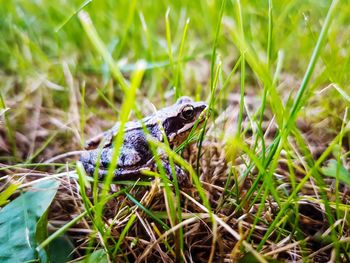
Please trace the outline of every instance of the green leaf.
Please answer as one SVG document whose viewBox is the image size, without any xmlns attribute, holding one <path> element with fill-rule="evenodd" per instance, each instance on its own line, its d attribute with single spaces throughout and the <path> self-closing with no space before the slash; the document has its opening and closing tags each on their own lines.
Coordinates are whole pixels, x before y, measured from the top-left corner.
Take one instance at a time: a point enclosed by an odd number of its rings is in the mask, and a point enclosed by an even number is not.
<svg viewBox="0 0 350 263">
<path fill-rule="evenodd" d="M 3 208 L 0 212 L 0 262 L 16 262 L 37 261 L 39 258 L 41 262 L 47 261 L 47 259 L 45 251 L 36 252 L 36 235 L 38 228 L 42 232 L 44 219 L 37 227 L 39 221 L 51 203 L 57 191 L 59 185 L 59 181 L 53 180 L 47 180 L 34 184 L 31 189 L 14 200 Z"/>
<path fill-rule="evenodd" d="M 20 184 L 10 184 L 7 188 L 0 193 L 0 206 L 2 206 L 6 204 L 7 204 L 8 200 L 8 199 L 17 189 L 19 185 Z"/>
<path fill-rule="evenodd" d="M 327 176 L 335 178 L 338 176 L 339 180 L 344 183 L 350 186 L 350 173 L 346 168 L 336 161 L 336 160 L 333 159 L 329 161 L 327 166 L 322 167 L 321 170 L 324 175 Z"/>
<path fill-rule="evenodd" d="M 76 262 L 77 263 L 96 263 L 94 262 L 103 263 L 108 263 L 107 255 L 105 251 L 103 249 L 99 249 L 101 250 L 98 250 L 89 255 L 88 257 L 83 260 Z"/>
<path fill-rule="evenodd" d="M 48 211 L 47 209 L 39 219 L 36 225 L 35 237 L 35 241 L 38 243 L 41 243 L 48 235 L 48 231 L 47 226 L 48 222 L 47 217 L 48 219 Z M 39 252 L 40 263 L 41 262 L 47 262 L 48 260 L 45 250 L 35 250 Z"/>
<path fill-rule="evenodd" d="M 53 240 L 48 247 L 48 255 L 51 263 L 58 263 L 71 261 L 73 257 L 72 258 L 72 254 L 74 251 L 74 246 L 69 238 L 65 235 L 64 235 Z"/>
</svg>

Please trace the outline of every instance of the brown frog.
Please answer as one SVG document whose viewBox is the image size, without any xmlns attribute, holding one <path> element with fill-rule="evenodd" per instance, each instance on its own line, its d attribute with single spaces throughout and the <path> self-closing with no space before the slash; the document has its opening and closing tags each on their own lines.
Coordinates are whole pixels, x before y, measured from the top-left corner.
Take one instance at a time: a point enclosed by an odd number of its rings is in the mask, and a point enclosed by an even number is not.
<svg viewBox="0 0 350 263">
<path fill-rule="evenodd" d="M 127 180 L 139 178 L 143 170 L 156 170 L 156 164 L 154 156 L 149 146 L 144 129 L 146 128 L 150 136 L 163 143 L 165 134 L 171 147 L 181 144 L 186 138 L 196 123 L 200 126 L 204 122 L 207 104 L 203 102 L 194 102 L 190 97 L 180 97 L 174 105 L 162 109 L 151 115 L 146 117 L 139 121 L 130 121 L 125 124 L 124 137 L 124 141 L 118 158 L 117 167 L 114 172 L 114 179 L 119 180 Z M 113 154 L 113 139 L 119 131 L 120 124 L 116 123 L 112 128 L 88 141 L 86 147 L 88 150 L 81 155 L 80 160 L 88 174 L 93 175 L 96 168 L 98 168 L 98 174 L 100 179 L 107 174 L 109 165 Z M 186 174 L 180 167 L 175 164 L 175 172 L 179 183 L 182 184 L 188 179 Z M 161 162 L 169 178 L 172 178 L 171 166 L 164 153 L 161 157 Z M 99 156 L 100 158 L 100 166 L 96 167 Z M 163 125 L 164 133 L 163 134 L 160 125 Z"/>
</svg>

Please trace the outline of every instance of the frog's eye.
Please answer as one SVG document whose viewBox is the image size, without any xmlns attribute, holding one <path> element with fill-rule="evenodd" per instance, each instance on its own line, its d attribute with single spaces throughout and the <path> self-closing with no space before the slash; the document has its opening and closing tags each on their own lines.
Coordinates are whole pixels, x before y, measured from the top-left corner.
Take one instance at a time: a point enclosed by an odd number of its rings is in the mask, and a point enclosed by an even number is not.
<svg viewBox="0 0 350 263">
<path fill-rule="evenodd" d="M 193 118 L 194 114 L 194 110 L 193 106 L 189 105 L 185 106 L 182 110 L 181 114 L 184 119 L 187 120 L 191 120 Z"/>
</svg>

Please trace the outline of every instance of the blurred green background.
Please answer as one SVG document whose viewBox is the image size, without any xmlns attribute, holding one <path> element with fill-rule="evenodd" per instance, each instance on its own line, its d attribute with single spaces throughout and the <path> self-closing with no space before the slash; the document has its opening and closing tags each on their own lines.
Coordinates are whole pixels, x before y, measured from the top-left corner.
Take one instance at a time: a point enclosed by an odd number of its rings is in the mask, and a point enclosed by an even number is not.
<svg viewBox="0 0 350 263">
<path fill-rule="evenodd" d="M 63 86 L 61 62 L 66 61 L 76 77 L 96 75 L 104 77 L 105 83 L 109 77 L 108 71 L 99 54 L 95 52 L 75 14 L 82 7 L 89 14 L 96 29 L 115 60 L 127 63 L 120 67 L 126 72 L 136 60 L 145 59 L 151 67 L 161 67 L 149 73 L 149 78 L 155 78 L 147 89 L 165 89 L 162 80 L 169 78 L 170 68 L 165 66 L 169 60 L 165 28 L 165 13 L 169 9 L 173 55 L 176 60 L 186 20 L 190 19 L 183 57 L 187 60 L 197 61 L 201 59 L 210 60 L 211 51 L 220 8 L 220 1 L 61 1 L 3 1 L 0 6 L 0 59 L 2 75 L 8 76 L 15 75 L 20 82 L 29 77 L 44 77 Z M 272 69 L 279 50 L 284 51 L 283 71 L 300 76 L 304 73 L 323 21 L 331 1 L 273 1 Z M 349 80 L 349 74 L 345 74 L 349 67 L 349 1 L 342 1 L 329 34 L 327 46 L 322 55 L 323 66 L 319 75 L 325 75 L 320 81 L 330 80 L 344 86 Z M 268 18 L 268 1 L 241 1 L 243 16 L 245 37 L 262 61 L 266 61 Z M 235 1 L 227 1 L 223 22 L 223 29 L 220 35 L 218 51 L 223 61 L 230 66 L 239 56 L 231 36 L 231 32 L 240 30 L 235 21 L 236 12 L 234 6 Z M 6 94 L 9 88 L 1 84 Z"/>
</svg>

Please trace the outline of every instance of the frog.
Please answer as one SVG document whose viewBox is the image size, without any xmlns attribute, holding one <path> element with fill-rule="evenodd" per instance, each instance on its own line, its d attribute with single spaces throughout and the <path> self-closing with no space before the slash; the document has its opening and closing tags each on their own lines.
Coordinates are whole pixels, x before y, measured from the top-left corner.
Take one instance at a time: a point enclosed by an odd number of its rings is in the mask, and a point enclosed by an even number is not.
<svg viewBox="0 0 350 263">
<path fill-rule="evenodd" d="M 178 99 L 175 104 L 158 110 L 154 113 L 139 120 L 126 122 L 124 126 L 124 137 L 118 158 L 117 165 L 113 175 L 115 180 L 130 180 L 140 178 L 147 171 L 157 171 L 157 164 L 156 157 L 152 151 L 149 144 L 149 138 L 163 143 L 167 141 L 172 149 L 185 141 L 191 131 L 194 127 L 198 128 L 202 126 L 207 115 L 208 105 L 202 101 L 194 101 L 191 97 L 183 96 Z M 117 122 L 112 128 L 94 137 L 87 142 L 85 146 L 85 150 L 80 157 L 80 161 L 88 175 L 94 176 L 95 169 L 98 169 L 98 176 L 100 180 L 107 175 L 109 166 L 112 160 L 114 139 L 120 130 L 120 122 Z M 187 174 L 181 167 L 173 163 L 171 166 L 168 156 L 162 152 L 158 159 L 162 165 L 166 174 L 170 180 L 174 180 L 173 173 L 174 171 L 177 180 L 180 185 L 188 185 L 189 179 Z M 96 166 L 99 162 L 99 167 Z"/>
</svg>

